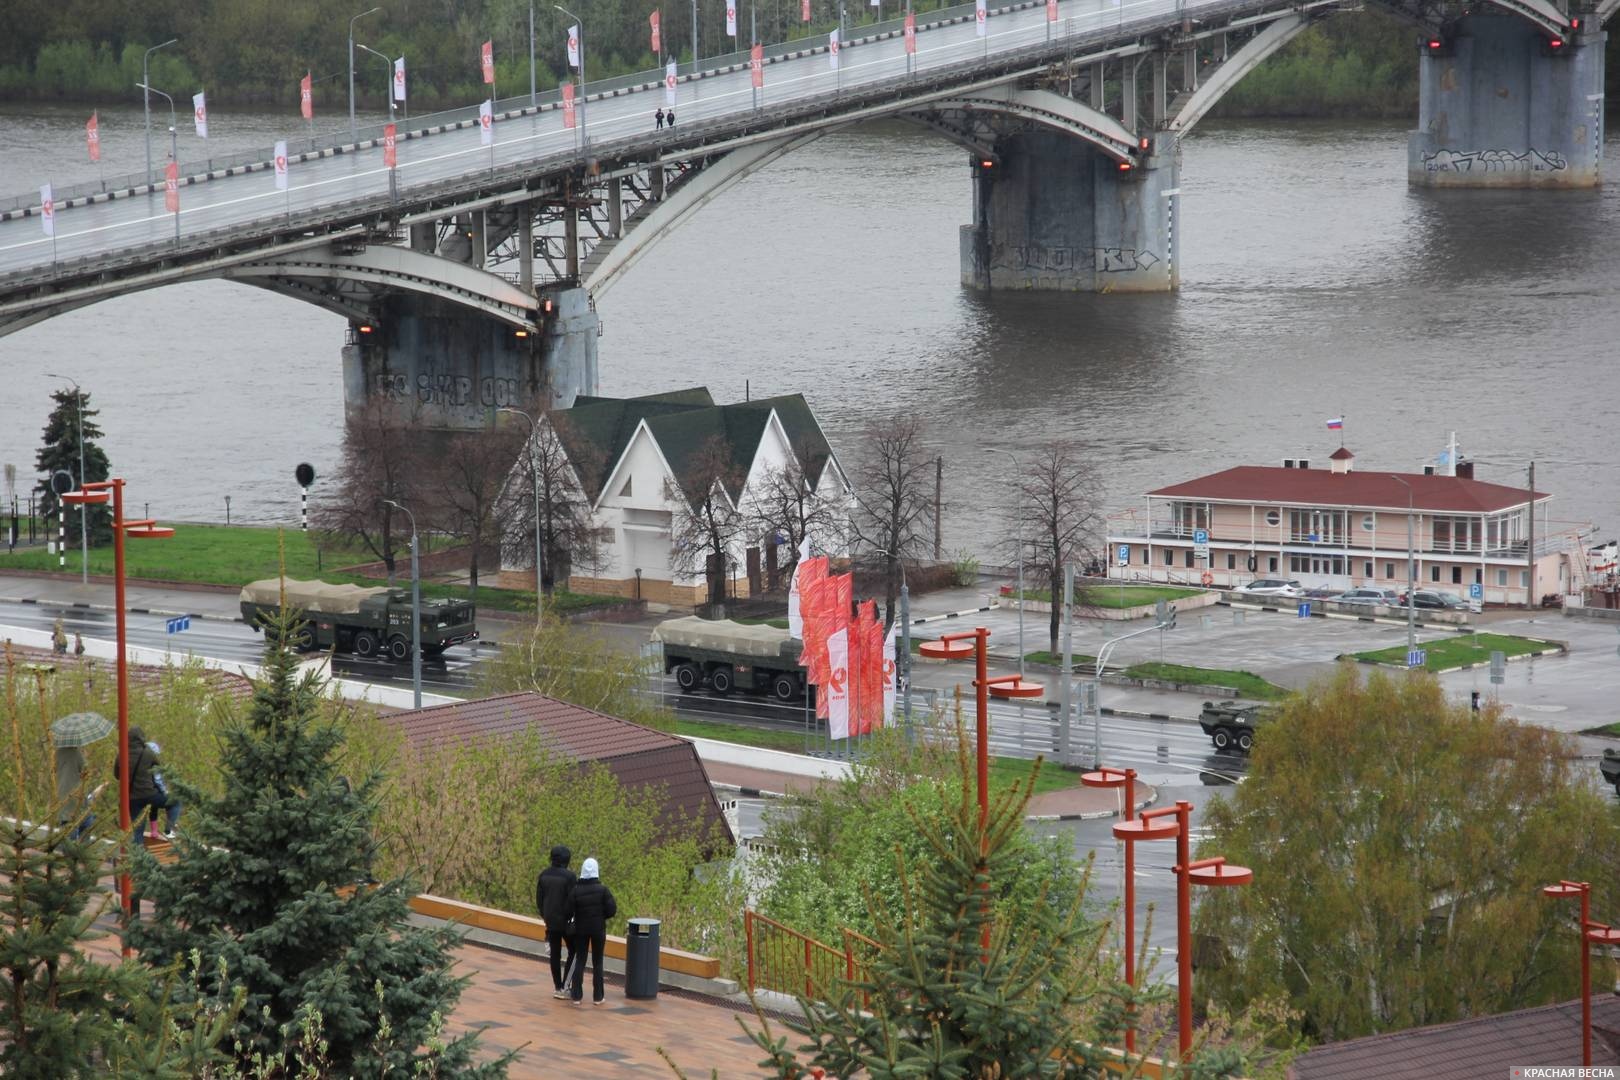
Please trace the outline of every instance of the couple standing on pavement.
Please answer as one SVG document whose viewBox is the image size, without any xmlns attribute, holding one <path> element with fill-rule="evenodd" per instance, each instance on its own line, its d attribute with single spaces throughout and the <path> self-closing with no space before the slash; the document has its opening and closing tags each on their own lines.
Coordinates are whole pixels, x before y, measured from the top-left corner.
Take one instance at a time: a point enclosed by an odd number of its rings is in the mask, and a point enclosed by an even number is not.
<svg viewBox="0 0 1620 1080">
<path fill-rule="evenodd" d="M 603 960 L 607 921 L 616 916 L 616 902 L 610 890 L 600 881 L 597 860 L 586 858 L 577 877 L 568 867 L 572 854 L 565 845 L 552 847 L 550 866 L 540 873 L 537 883 L 536 903 L 545 924 L 555 999 L 571 999 L 575 1005 L 581 1005 L 587 952 L 593 963 L 593 1005 L 604 1005 Z M 563 958 L 563 948 L 566 943 L 567 955 Z"/>
</svg>

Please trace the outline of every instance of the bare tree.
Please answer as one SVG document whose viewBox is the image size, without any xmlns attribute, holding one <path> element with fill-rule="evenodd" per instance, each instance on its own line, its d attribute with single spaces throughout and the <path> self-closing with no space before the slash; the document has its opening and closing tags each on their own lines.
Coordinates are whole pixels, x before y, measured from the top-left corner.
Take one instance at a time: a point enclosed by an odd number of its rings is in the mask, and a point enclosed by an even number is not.
<svg viewBox="0 0 1620 1080">
<path fill-rule="evenodd" d="M 1099 510 L 1102 485 L 1081 444 L 1071 441 L 1053 441 L 1019 452 L 1020 472 L 1012 488 L 1017 502 L 1008 508 L 1013 531 L 1006 539 L 1014 554 L 1023 545 L 1026 575 L 1033 575 L 1033 587 L 1045 590 L 1053 601 L 1049 624 L 1050 652 L 1058 651 L 1064 565 L 1086 559 L 1094 549 L 1104 518 Z"/>
<path fill-rule="evenodd" d="M 925 557 L 931 553 L 934 508 L 932 485 L 934 460 L 924 443 L 925 431 L 922 421 L 914 415 L 896 414 L 870 424 L 859 443 L 854 483 L 857 509 L 850 526 L 857 545 L 869 549 L 883 560 L 885 585 L 885 627 L 892 625 L 901 577 L 900 560 Z"/>
<path fill-rule="evenodd" d="M 419 502 L 427 486 L 422 471 L 428 459 L 424 443 L 424 429 L 413 419 L 401 419 L 397 411 L 380 401 L 369 402 L 346 422 L 341 460 L 333 483 L 316 502 L 311 515 L 313 525 L 327 537 L 348 546 L 359 545 L 384 564 L 390 582 L 395 575 L 397 558 L 408 546 L 408 531 L 401 515 L 384 501 L 393 500 L 409 505 Z"/>
<path fill-rule="evenodd" d="M 497 510 L 505 546 L 527 552 L 534 551 L 536 523 L 536 476 L 538 480 L 539 527 L 544 548 L 543 584 L 548 592 L 555 587 L 565 565 L 595 566 L 599 544 L 591 513 L 589 499 L 578 480 L 600 466 L 599 454 L 590 460 L 572 461 L 558 430 L 570 422 L 563 412 L 551 412 L 541 421 L 536 436 L 520 452 Z M 526 425 L 518 429 L 526 435 Z"/>
<path fill-rule="evenodd" d="M 468 546 L 470 588 L 477 591 L 482 547 L 500 536 L 497 513 L 512 467 L 522 448 L 524 432 L 512 427 L 458 433 L 449 439 L 435 466 L 430 516 L 437 528 Z"/>
<path fill-rule="evenodd" d="M 727 596 L 726 563 L 729 553 L 746 531 L 746 523 L 732 496 L 740 491 L 745 479 L 733 458 L 731 445 L 721 435 L 710 435 L 697 449 L 677 482 L 666 481 L 666 496 L 675 507 L 671 524 L 671 569 L 687 576 L 703 574 L 707 579 L 709 603 L 714 608 L 724 604 Z"/>
<path fill-rule="evenodd" d="M 817 490 L 801 463 L 807 455 L 796 450 L 784 465 L 767 469 L 762 474 L 751 499 L 748 528 L 751 535 L 760 537 L 775 536 L 778 550 L 786 550 L 785 563 L 777 570 L 784 581 L 790 579 L 797 562 L 800 547 L 806 536 L 828 536 L 839 523 L 835 508 Z M 832 467 L 830 461 L 823 466 L 823 479 Z"/>
</svg>

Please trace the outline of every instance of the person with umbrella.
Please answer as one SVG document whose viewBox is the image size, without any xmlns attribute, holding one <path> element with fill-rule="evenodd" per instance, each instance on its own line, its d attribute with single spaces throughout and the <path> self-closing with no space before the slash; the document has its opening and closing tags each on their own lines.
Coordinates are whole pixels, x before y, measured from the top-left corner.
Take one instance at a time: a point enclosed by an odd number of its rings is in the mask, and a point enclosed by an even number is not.
<svg viewBox="0 0 1620 1080">
<path fill-rule="evenodd" d="M 55 752 L 57 824 L 65 828 L 80 812 L 82 807 L 91 805 L 106 785 L 100 785 L 80 804 L 80 796 L 89 764 L 84 747 L 106 737 L 113 729 L 113 723 L 98 713 L 84 712 L 64 716 L 52 724 L 51 731 Z M 72 839 L 79 839 L 94 823 L 94 814 L 86 814 L 73 830 Z"/>
</svg>

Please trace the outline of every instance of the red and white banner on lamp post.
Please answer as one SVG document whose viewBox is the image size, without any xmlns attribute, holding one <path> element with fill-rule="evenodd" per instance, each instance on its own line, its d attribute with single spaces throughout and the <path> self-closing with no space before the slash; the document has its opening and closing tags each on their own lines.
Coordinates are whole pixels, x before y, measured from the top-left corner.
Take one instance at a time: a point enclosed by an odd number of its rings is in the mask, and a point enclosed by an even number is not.
<svg viewBox="0 0 1620 1080">
<path fill-rule="evenodd" d="M 300 82 L 300 103 L 301 113 L 304 119 L 313 120 L 312 87 L 312 76 L 309 72 Z"/>
<path fill-rule="evenodd" d="M 737 12 L 735 0 L 727 0 L 726 7 L 726 33 L 735 39 L 737 36 Z"/>
<path fill-rule="evenodd" d="M 807 22 L 811 21 L 811 0 L 801 0 L 801 22 Z"/>
<path fill-rule="evenodd" d="M 208 135 L 207 113 L 205 96 L 205 92 L 199 92 L 193 96 L 194 124 L 197 137 L 206 139 Z"/>
<path fill-rule="evenodd" d="M 493 85 L 495 81 L 495 69 L 493 55 L 492 40 L 483 43 L 481 47 L 481 59 L 482 79 L 485 84 Z"/>
<path fill-rule="evenodd" d="M 289 186 L 289 167 L 287 145 L 285 141 L 279 141 L 275 144 L 274 153 L 275 185 L 278 190 L 287 190 Z"/>
<path fill-rule="evenodd" d="M 493 116 L 492 103 L 486 100 L 480 104 L 480 113 L 479 117 L 481 137 L 481 144 L 485 146 L 493 145 Z"/>
<path fill-rule="evenodd" d="M 403 102 L 407 100 L 407 92 L 405 59 L 402 55 L 394 61 L 393 82 L 393 99 L 397 102 Z"/>
<path fill-rule="evenodd" d="M 984 38 L 987 34 L 987 0 L 976 0 L 975 14 L 976 26 L 976 35 Z"/>
<path fill-rule="evenodd" d="M 576 125 L 575 87 L 572 82 L 562 84 L 563 125 L 565 129 L 573 129 Z"/>
<path fill-rule="evenodd" d="M 839 52 L 840 46 L 838 30 L 834 29 L 830 32 L 828 50 L 829 67 L 834 70 L 839 69 Z"/>
<path fill-rule="evenodd" d="M 763 45 L 759 43 L 754 43 L 751 48 L 749 65 L 751 73 L 752 85 L 753 89 L 762 89 L 764 84 L 763 71 Z"/>
<path fill-rule="evenodd" d="M 660 12 L 654 11 L 649 17 L 651 32 L 651 50 L 655 57 L 661 54 Z"/>
<path fill-rule="evenodd" d="M 384 126 L 383 145 L 383 156 L 385 167 L 391 170 L 395 169 L 397 165 L 397 126 L 393 122 Z"/>
<path fill-rule="evenodd" d="M 834 740 L 845 739 L 850 737 L 849 693 L 848 640 L 847 629 L 841 628 L 828 636 L 826 644 L 828 663 L 828 676 L 825 689 L 829 724 L 829 738 Z"/>
<path fill-rule="evenodd" d="M 904 27 L 904 40 L 905 52 L 909 55 L 914 55 L 916 51 L 916 30 L 915 13 L 908 11 L 905 16 Z"/>
<path fill-rule="evenodd" d="M 167 212 L 174 213 L 179 213 L 178 172 L 178 163 L 172 160 L 167 163 L 165 174 L 165 207 Z"/>
<path fill-rule="evenodd" d="M 568 28 L 566 48 L 567 61 L 569 66 L 577 70 L 581 68 L 580 39 L 580 26 L 576 24 Z"/>
<path fill-rule="evenodd" d="M 1046 15 L 1048 23 L 1053 23 L 1058 21 L 1058 0 L 1047 0 L 1046 5 Z"/>
<path fill-rule="evenodd" d="M 86 137 L 89 160 L 93 162 L 100 162 L 100 148 L 98 113 L 94 112 L 86 125 Z"/>
<path fill-rule="evenodd" d="M 41 206 L 41 223 L 44 234 L 49 237 L 54 237 L 55 231 L 55 209 L 53 193 L 51 184 L 47 183 L 40 188 Z"/>
<path fill-rule="evenodd" d="M 677 62 L 672 59 L 667 63 L 664 78 L 665 104 L 672 107 L 676 104 L 677 87 L 678 83 Z"/>
</svg>

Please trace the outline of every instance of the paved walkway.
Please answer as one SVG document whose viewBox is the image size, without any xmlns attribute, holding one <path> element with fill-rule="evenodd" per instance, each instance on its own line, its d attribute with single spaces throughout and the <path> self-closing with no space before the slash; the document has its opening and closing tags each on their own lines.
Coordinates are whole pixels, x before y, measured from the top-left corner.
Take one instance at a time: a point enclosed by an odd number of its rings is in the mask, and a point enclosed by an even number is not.
<svg viewBox="0 0 1620 1080">
<path fill-rule="evenodd" d="M 1098 818 L 1117 815 L 1121 809 L 1118 789 L 1093 788 L 1077 785 L 1070 787 L 1038 794 L 1031 798 L 1026 811 L 1027 816 L 1033 818 L 1054 818 L 1069 820 Z M 1158 798 L 1156 789 L 1137 779 L 1134 789 L 1133 806 L 1140 808 Z"/>
</svg>

